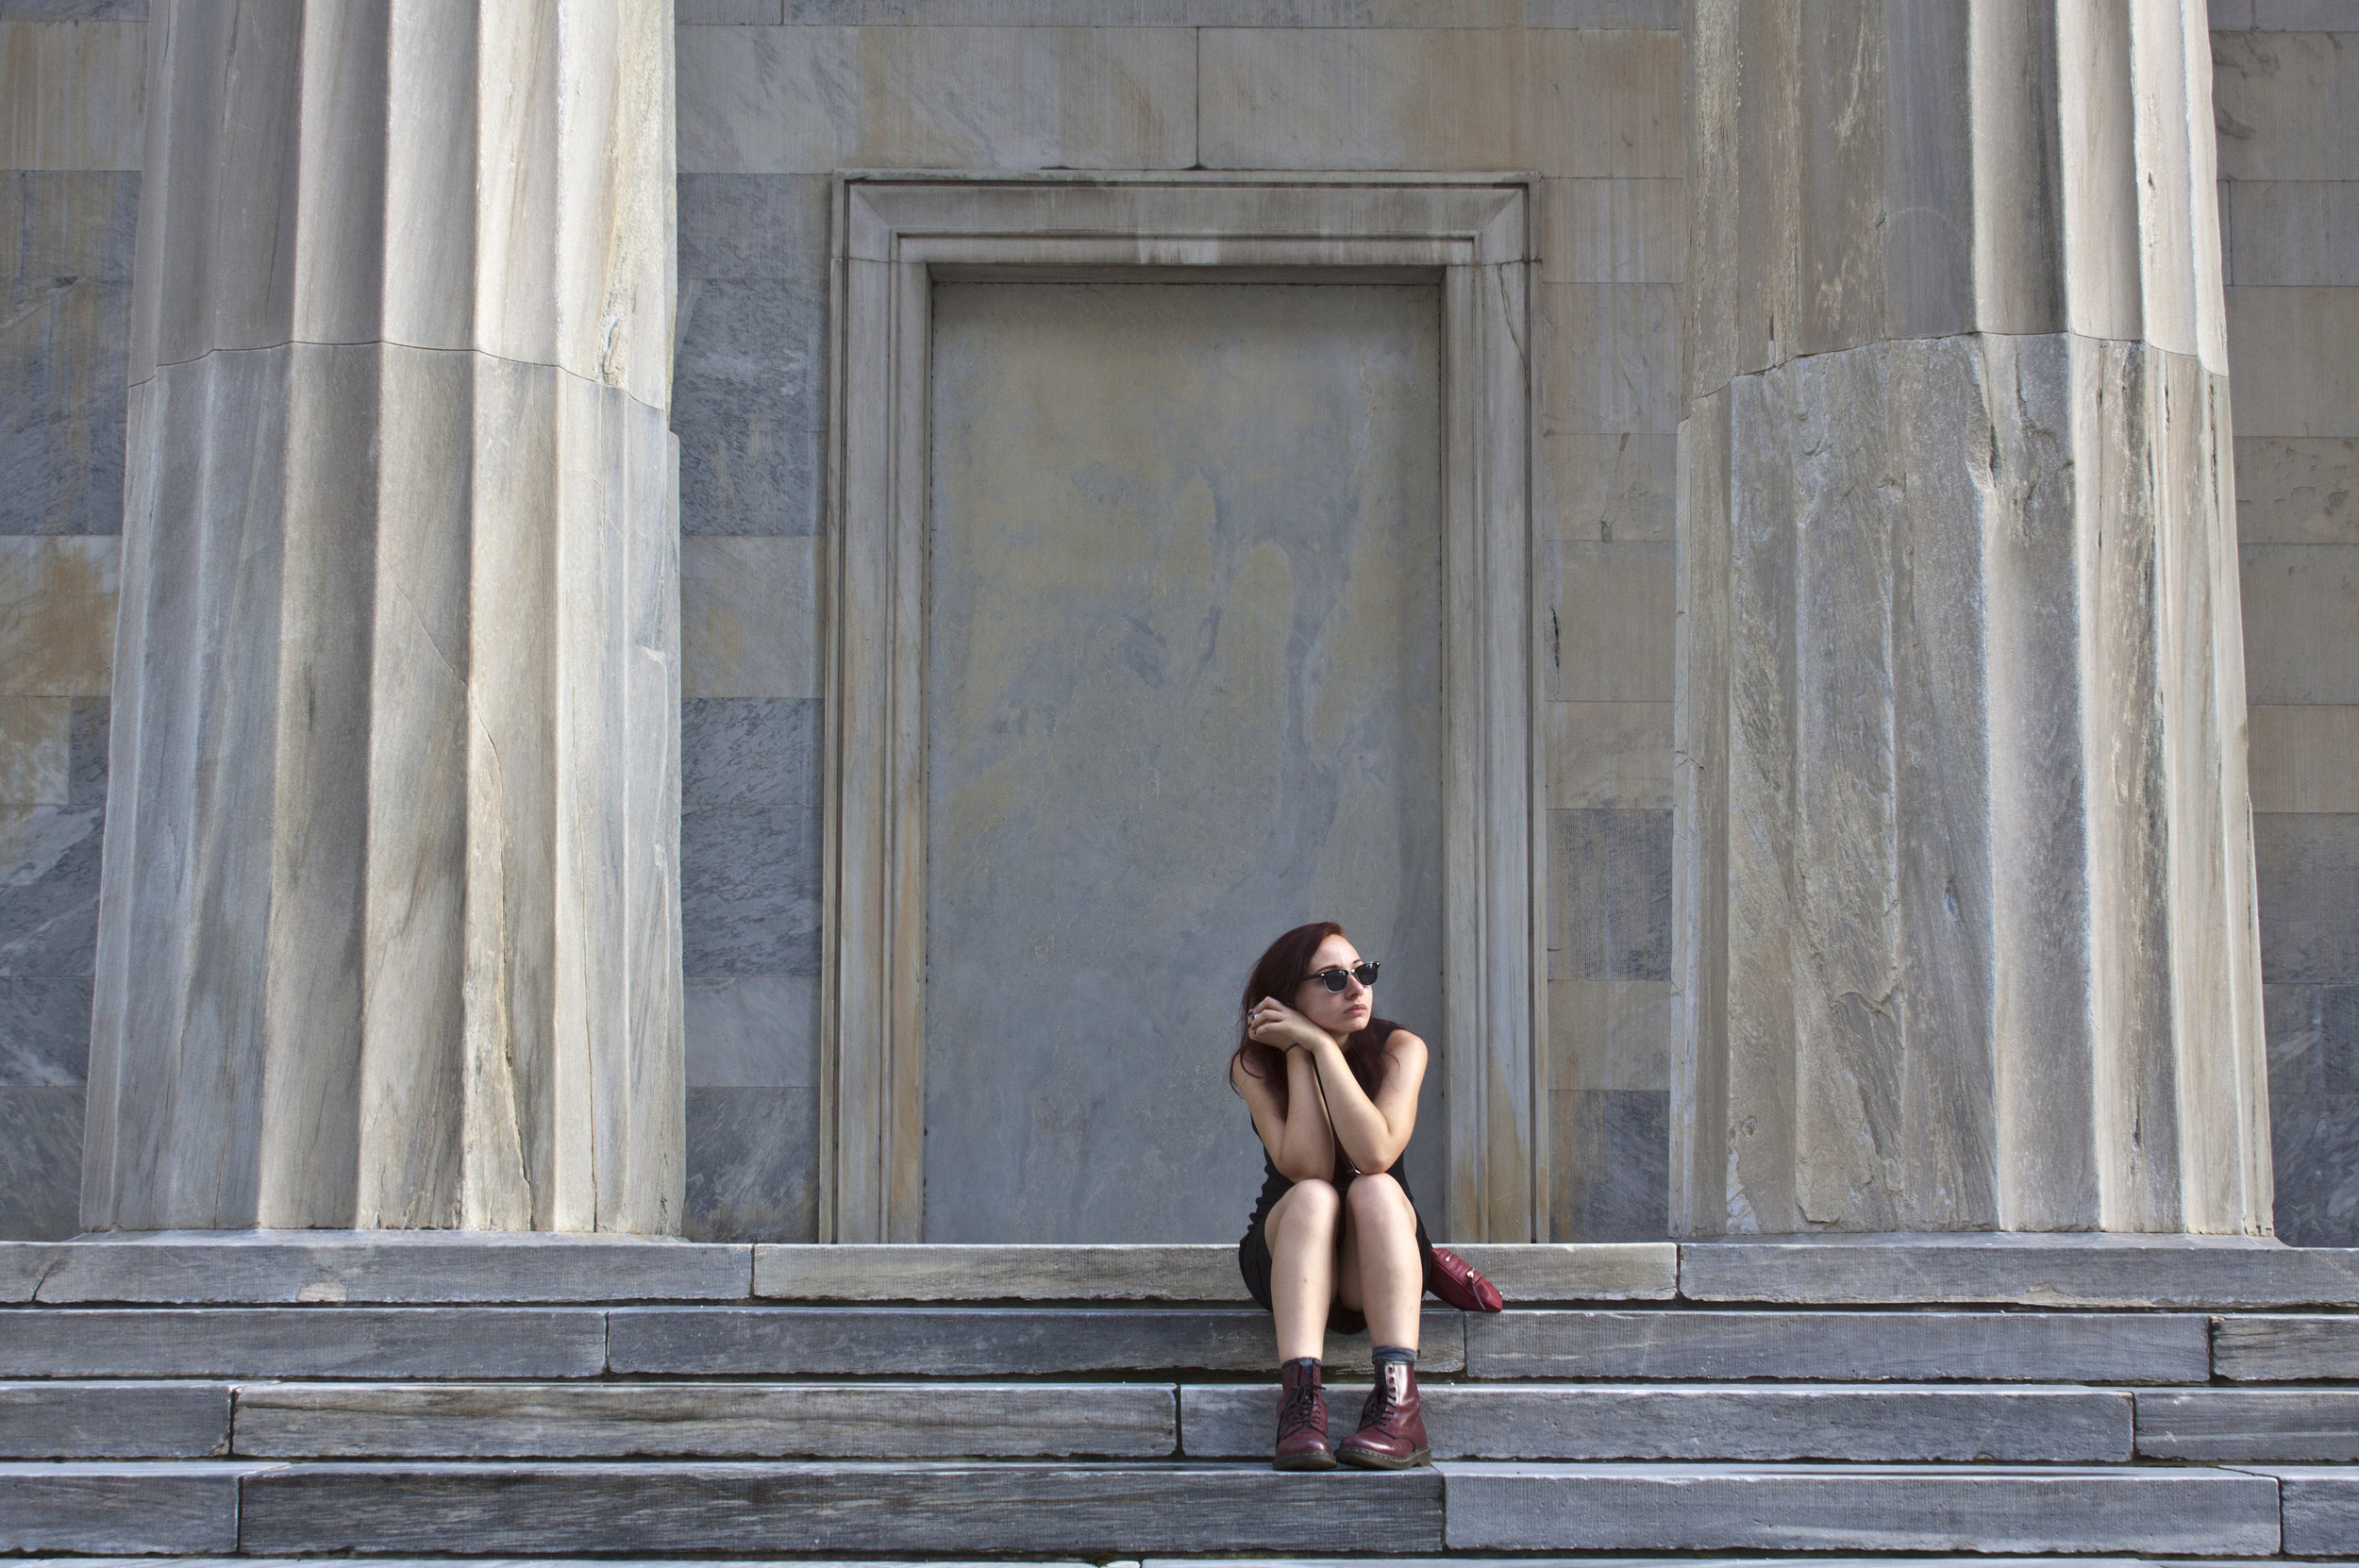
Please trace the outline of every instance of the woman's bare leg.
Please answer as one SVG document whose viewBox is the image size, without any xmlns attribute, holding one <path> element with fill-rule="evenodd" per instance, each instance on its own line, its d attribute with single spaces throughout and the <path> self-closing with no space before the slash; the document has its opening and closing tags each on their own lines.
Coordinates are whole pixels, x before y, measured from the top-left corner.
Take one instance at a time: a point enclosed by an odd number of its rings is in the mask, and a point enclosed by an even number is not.
<svg viewBox="0 0 2359 1568">
<path fill-rule="evenodd" d="M 1272 1259 L 1272 1295 L 1280 1360 L 1323 1357 L 1326 1326 L 1335 1283 L 1336 1238 L 1342 1203 L 1333 1186 L 1323 1179 L 1299 1181 L 1277 1201 L 1264 1222 L 1264 1235 Z"/>
<path fill-rule="evenodd" d="M 1365 1313 L 1372 1343 L 1417 1350 L 1423 1281 L 1423 1259 L 1417 1243 L 1415 1212 L 1398 1183 L 1385 1174 L 1354 1177 L 1346 1194 L 1343 1242 L 1338 1263 L 1344 1300 Z"/>
</svg>

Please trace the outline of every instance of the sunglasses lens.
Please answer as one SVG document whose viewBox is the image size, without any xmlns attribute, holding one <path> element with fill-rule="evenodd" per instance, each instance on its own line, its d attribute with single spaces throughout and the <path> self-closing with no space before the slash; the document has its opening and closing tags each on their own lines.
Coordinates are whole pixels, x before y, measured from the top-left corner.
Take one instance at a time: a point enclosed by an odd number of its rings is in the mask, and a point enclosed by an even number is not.
<svg viewBox="0 0 2359 1568">
<path fill-rule="evenodd" d="M 1364 962 L 1348 969 L 1337 967 L 1318 972 L 1311 977 L 1321 982 L 1329 992 L 1341 993 L 1349 981 L 1355 979 L 1364 988 L 1372 988 L 1376 982 L 1380 966 L 1377 962 Z"/>
</svg>

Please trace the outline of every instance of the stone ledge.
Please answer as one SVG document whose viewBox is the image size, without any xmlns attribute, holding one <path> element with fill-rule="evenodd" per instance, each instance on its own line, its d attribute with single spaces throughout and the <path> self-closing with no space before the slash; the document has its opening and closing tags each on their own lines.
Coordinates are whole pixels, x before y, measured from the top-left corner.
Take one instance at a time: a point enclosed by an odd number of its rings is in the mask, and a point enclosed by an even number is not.
<svg viewBox="0 0 2359 1568">
<path fill-rule="evenodd" d="M 290 1465 L 251 1477 L 241 1490 L 240 1547 L 257 1555 L 431 1553 L 461 1541 L 476 1554 L 633 1554 L 717 1552 L 772 1556 L 984 1554 L 1036 1555 L 1179 1553 L 1262 1550 L 1440 1552 L 1443 1543 L 1443 1480 L 1434 1470 L 1275 1477 L 1265 1465 L 953 1463 L 584 1463 Z"/>
<path fill-rule="evenodd" d="M 227 1382 L 173 1380 L 85 1382 L 54 1380 L 0 1383 L 0 1460 L 120 1460 L 208 1459 L 229 1454 L 231 1392 Z"/>
<path fill-rule="evenodd" d="M 0 1312 L 0 1376 L 13 1378 L 358 1377 L 410 1379 L 595 1377 L 605 1370 L 607 1312 L 584 1308 L 267 1308 L 80 1309 Z"/>
<path fill-rule="evenodd" d="M 1786 1550 L 2054 1552 L 2147 1552 L 2262 1557 L 2279 1550 L 2278 1485 L 2267 1476 L 2218 1469 L 1815 1465 L 1596 1465 L 1444 1461 L 1450 1548 L 1487 1550 Z"/>
<path fill-rule="evenodd" d="M 46 1243 L 0 1243 L 0 1290 L 10 1302 L 42 1304 L 518 1303 L 634 1300 L 743 1300 L 751 1289 L 751 1244 L 694 1243 L 664 1239 L 598 1234 L 387 1230 L 383 1231 L 180 1231 L 113 1235 Z"/>
<path fill-rule="evenodd" d="M 1977 1233 L 1947 1235 L 1764 1237 L 1682 1243 L 1680 1248 L 1680 1295 L 1692 1301 L 1795 1305 L 1982 1303 L 2034 1306 L 2224 1309 L 2303 1305 L 2359 1304 L 2359 1249 L 2292 1248 L 2269 1239 L 2171 1235 Z"/>
<path fill-rule="evenodd" d="M 1052 1376 L 1202 1371 L 1268 1375 L 1277 1347 L 1269 1315 L 1252 1307 L 1097 1307 L 1081 1311 L 1053 1307 L 769 1305 L 758 1307 L 650 1307 L 612 1309 L 607 1315 L 607 1367 L 616 1374 L 694 1376 Z M 1436 1373 L 1464 1368 L 1464 1313 L 1428 1306 L 1421 1322 L 1421 1367 Z M 1329 1334 L 1326 1359 L 1337 1365 L 1364 1363 L 1371 1349 L 1366 1335 Z"/>
<path fill-rule="evenodd" d="M 1464 1320 L 1469 1371 L 1482 1378 L 1551 1377 L 1709 1380 L 1761 1378 L 1851 1381 L 1967 1379 L 1979 1381 L 2163 1384 L 2204 1383 L 2212 1375 L 2210 1320 L 2201 1314 L 2040 1311 L 1609 1309 L 1518 1311 Z"/>
<path fill-rule="evenodd" d="M 303 1382 L 244 1385 L 238 1390 L 235 1453 L 243 1458 L 377 1460 L 427 1459 L 700 1460 L 1167 1459 L 1178 1445 L 1176 1390 L 1165 1381 L 1073 1383 L 731 1382 L 445 1383 L 427 1386 Z"/>
<path fill-rule="evenodd" d="M 979 1300 L 1245 1302 L 1234 1244 L 1085 1245 L 759 1244 L 754 1249 L 754 1294 L 779 1300 L 869 1302 L 976 1301 Z M 1668 1299 L 1677 1292 L 1677 1247 L 1671 1243 L 1469 1243 L 1453 1248 L 1491 1278 L 1512 1303 Z"/>
<path fill-rule="evenodd" d="M 72 1552 L 167 1556 L 183 1553 L 233 1551 L 237 1548 L 240 1481 L 266 1467 L 222 1460 L 142 1463 L 0 1462 L 0 1552 Z"/>
<path fill-rule="evenodd" d="M 2116 1464 L 2132 1457 L 2132 1401 L 2126 1392 L 2075 1387 L 1608 1384 L 1497 1385 L 1430 1382 L 1421 1392 L 1436 1458 L 1453 1460 L 1612 1461 L 1797 1461 Z M 1270 1385 L 1181 1384 L 1180 1424 L 1188 1457 L 1250 1459 L 1267 1455 L 1276 1399 Z M 1348 1421 L 1368 1390 L 1348 1381 L 1327 1387 L 1330 1421 Z"/>
</svg>

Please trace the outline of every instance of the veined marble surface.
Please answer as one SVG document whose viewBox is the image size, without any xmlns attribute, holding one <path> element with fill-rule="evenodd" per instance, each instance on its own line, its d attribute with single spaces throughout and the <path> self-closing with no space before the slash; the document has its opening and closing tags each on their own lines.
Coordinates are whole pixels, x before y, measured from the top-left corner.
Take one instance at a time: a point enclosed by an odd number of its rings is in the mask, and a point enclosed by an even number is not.
<svg viewBox="0 0 2359 1568">
<path fill-rule="evenodd" d="M 671 36 L 664 4 L 363 15 L 286 0 L 257 18 L 194 3 L 157 8 L 133 334 L 130 461 L 109 834 L 94 1009 L 82 1220 L 90 1226 L 414 1226 L 669 1231 L 680 1224 L 683 1135 L 678 873 L 679 648 L 676 457 L 666 426 L 672 306 Z"/>
</svg>

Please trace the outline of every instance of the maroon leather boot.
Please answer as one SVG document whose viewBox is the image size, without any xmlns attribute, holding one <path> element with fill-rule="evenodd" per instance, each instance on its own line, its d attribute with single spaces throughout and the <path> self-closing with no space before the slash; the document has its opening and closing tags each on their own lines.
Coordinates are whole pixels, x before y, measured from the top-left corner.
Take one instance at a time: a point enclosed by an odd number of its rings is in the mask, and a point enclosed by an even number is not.
<svg viewBox="0 0 2359 1568">
<path fill-rule="evenodd" d="M 1380 1376 L 1363 1408 L 1360 1429 L 1337 1447 L 1337 1456 L 1343 1463 L 1362 1468 L 1397 1470 L 1428 1464 L 1430 1457 L 1414 1365 L 1404 1361 L 1390 1361 L 1380 1367 Z"/>
<path fill-rule="evenodd" d="M 1328 1441 L 1328 1416 L 1321 1385 L 1321 1363 L 1316 1359 L 1301 1358 L 1281 1364 L 1281 1394 L 1273 1468 L 1279 1470 L 1330 1470 L 1337 1461 Z"/>
</svg>

